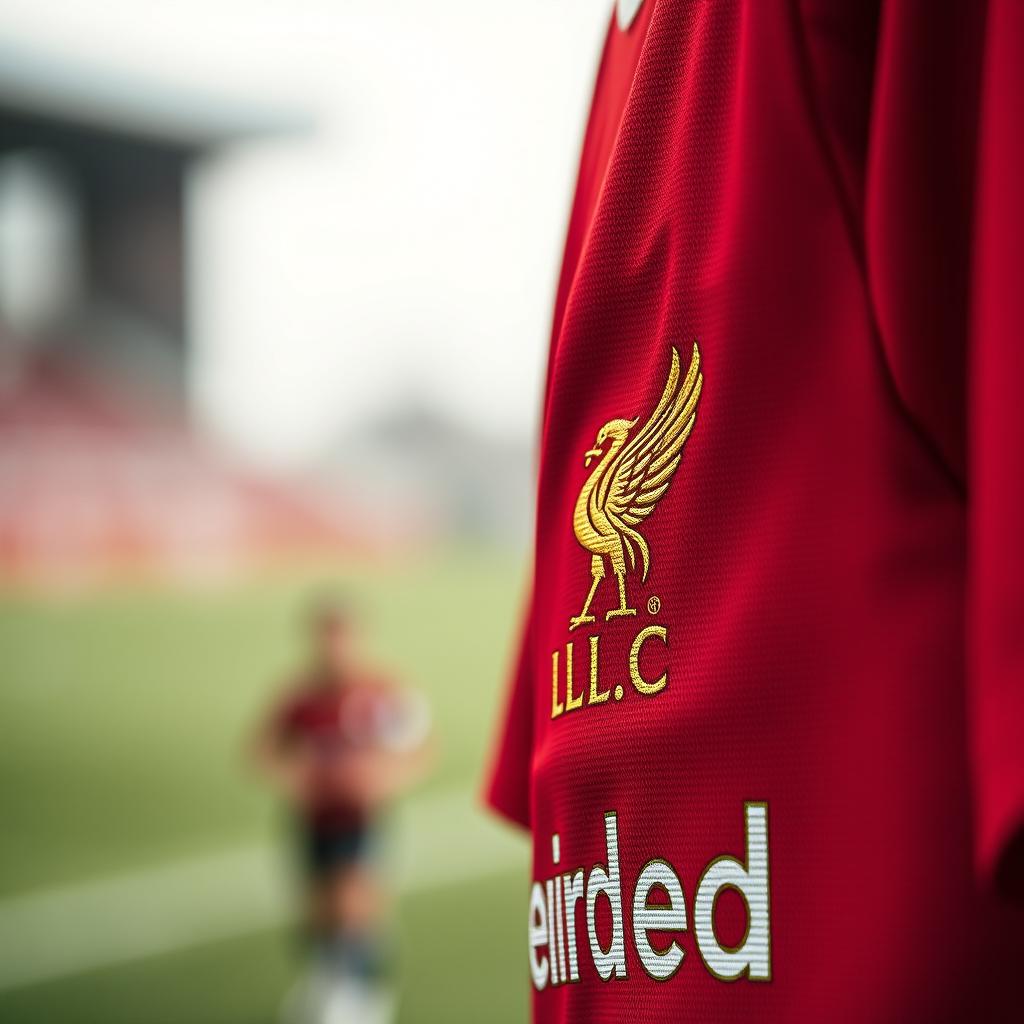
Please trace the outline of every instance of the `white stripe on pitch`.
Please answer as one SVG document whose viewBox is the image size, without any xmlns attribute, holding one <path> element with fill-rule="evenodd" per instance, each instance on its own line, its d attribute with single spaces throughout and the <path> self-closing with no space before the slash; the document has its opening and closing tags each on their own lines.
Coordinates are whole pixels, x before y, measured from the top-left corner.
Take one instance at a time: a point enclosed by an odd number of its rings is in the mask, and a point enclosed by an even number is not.
<svg viewBox="0 0 1024 1024">
<path fill-rule="evenodd" d="M 282 850 L 262 844 L 248 844 L 100 879 L 23 894 L 0 901 L 0 990 L 114 965 L 256 931 L 286 922 L 293 909 L 287 867 Z M 400 892 L 415 892 L 522 868 L 527 864 L 526 844 L 477 808 L 474 794 L 465 790 L 452 790 L 406 803 L 397 814 L 392 853 Z"/>
</svg>

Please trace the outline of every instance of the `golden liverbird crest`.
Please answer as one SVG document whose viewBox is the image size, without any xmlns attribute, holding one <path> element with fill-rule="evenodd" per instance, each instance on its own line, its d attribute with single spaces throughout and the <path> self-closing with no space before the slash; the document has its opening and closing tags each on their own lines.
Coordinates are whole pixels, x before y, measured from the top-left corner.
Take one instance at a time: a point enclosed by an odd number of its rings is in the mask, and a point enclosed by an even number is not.
<svg viewBox="0 0 1024 1024">
<path fill-rule="evenodd" d="M 573 522 L 575 536 L 582 547 L 592 555 L 592 582 L 580 614 L 570 619 L 570 630 L 596 620 L 589 610 L 609 560 L 618 583 L 619 606 L 606 611 L 606 619 L 637 614 L 626 602 L 626 573 L 638 567 L 637 552 L 640 556 L 641 580 L 646 581 L 650 565 L 649 546 L 638 528 L 666 493 L 682 457 L 682 450 L 694 424 L 703 381 L 699 349 L 695 342 L 688 371 L 682 379 L 679 353 L 673 346 L 669 373 L 661 398 L 642 429 L 631 437 L 630 433 L 640 418 L 608 420 L 597 432 L 595 445 L 585 453 L 585 466 L 589 468 L 594 459 L 600 460 L 582 487 L 576 503 Z"/>
</svg>

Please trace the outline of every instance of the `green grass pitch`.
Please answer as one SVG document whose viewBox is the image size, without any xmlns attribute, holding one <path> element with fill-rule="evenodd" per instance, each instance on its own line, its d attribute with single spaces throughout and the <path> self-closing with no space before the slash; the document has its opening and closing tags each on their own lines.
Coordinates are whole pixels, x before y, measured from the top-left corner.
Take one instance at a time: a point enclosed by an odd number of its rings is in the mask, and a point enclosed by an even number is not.
<svg viewBox="0 0 1024 1024">
<path fill-rule="evenodd" d="M 302 650 L 296 617 L 309 593 L 328 583 L 347 589 L 365 606 L 369 648 L 377 664 L 425 690 L 433 705 L 440 752 L 434 774 L 413 799 L 478 785 L 503 697 L 503 682 L 521 603 L 523 573 L 517 557 L 489 549 L 462 549 L 411 558 L 278 573 L 243 583 L 195 588 L 120 587 L 57 597 L 7 591 L 0 600 L 0 909 L 24 895 L 192 858 L 238 843 L 283 842 L 278 810 L 242 764 L 241 746 L 265 699 L 296 664 Z M 269 1024 L 298 963 L 289 931 L 275 927 L 0 991 L 0 1022 L 38 1024 Z M 509 868 L 489 877 L 472 877 L 410 892 L 399 901 L 403 1022 L 522 1021 L 526 1014 L 524 868 Z"/>
</svg>

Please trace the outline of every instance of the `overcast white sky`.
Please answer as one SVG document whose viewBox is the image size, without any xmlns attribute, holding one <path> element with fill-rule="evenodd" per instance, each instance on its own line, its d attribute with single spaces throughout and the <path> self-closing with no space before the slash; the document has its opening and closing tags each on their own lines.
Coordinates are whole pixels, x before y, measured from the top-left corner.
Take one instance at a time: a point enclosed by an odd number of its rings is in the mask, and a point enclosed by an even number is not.
<svg viewBox="0 0 1024 1024">
<path fill-rule="evenodd" d="M 178 0 L 171 4 L 142 4 L 135 0 L 0 0 L 0 37 L 115 68 L 309 111 L 318 126 L 310 135 L 249 143 L 209 160 L 195 175 L 191 197 L 196 396 L 203 420 L 224 442 L 262 461 L 302 460 L 373 411 L 418 393 L 492 433 L 527 435 L 533 431 L 555 279 L 588 96 L 611 0 L 393 0 L 385 5 L 343 0 Z"/>
</svg>

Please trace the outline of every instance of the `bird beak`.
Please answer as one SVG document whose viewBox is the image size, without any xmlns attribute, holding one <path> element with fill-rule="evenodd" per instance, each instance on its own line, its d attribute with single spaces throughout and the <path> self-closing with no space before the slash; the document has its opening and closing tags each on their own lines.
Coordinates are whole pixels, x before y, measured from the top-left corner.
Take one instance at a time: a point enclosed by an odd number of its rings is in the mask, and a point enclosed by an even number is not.
<svg viewBox="0 0 1024 1024">
<path fill-rule="evenodd" d="M 604 452 L 601 448 L 597 447 L 598 448 L 593 448 L 585 452 L 585 467 L 589 468 L 590 465 L 593 458 L 603 456 Z"/>
</svg>

